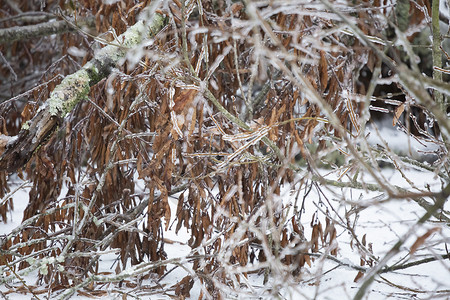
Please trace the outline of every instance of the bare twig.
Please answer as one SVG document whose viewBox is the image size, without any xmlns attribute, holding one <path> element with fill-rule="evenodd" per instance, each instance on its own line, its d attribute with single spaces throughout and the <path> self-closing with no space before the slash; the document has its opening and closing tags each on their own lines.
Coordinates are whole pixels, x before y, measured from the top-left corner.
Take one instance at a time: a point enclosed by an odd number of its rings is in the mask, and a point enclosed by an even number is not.
<svg viewBox="0 0 450 300">
<path fill-rule="evenodd" d="M 417 221 L 415 225 L 410 228 L 407 233 L 402 236 L 396 243 L 378 263 L 378 264 L 369 271 L 357 293 L 355 295 L 353 299 L 356 300 L 361 300 L 365 295 L 367 290 L 374 280 L 376 276 L 380 273 L 389 260 L 400 251 L 400 247 L 404 244 L 411 234 L 416 230 L 417 226 L 426 222 L 434 213 L 440 209 L 442 209 L 445 202 L 450 195 L 450 184 L 448 184 L 441 192 L 436 194 L 435 199 L 435 204 Z"/>
</svg>

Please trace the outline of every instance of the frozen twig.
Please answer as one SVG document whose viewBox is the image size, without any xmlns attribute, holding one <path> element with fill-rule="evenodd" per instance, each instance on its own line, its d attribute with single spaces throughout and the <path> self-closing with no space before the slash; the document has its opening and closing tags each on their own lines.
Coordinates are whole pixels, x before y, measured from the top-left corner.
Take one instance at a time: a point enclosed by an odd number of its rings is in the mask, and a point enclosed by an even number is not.
<svg viewBox="0 0 450 300">
<path fill-rule="evenodd" d="M 59 207 L 48 209 L 44 212 L 40 214 L 34 216 L 22 222 L 22 224 L 14 229 L 7 235 L 0 240 L 0 249 L 2 249 L 7 242 L 7 241 L 12 239 L 15 237 L 22 231 L 27 227 L 33 224 L 38 219 L 44 216 L 53 214 L 54 213 L 59 210 L 62 210 L 74 207 L 76 205 L 73 203 L 69 203 L 69 204 Z"/>
<path fill-rule="evenodd" d="M 400 248 L 417 228 L 416 226 L 424 223 L 433 216 L 434 213 L 443 208 L 445 202 L 450 195 L 450 183 L 440 192 L 435 194 L 435 204 L 429 208 L 423 216 L 417 221 L 415 225 L 410 228 L 407 233 L 402 236 L 396 243 L 378 263 L 378 264 L 371 269 L 363 280 L 363 282 L 360 288 L 353 298 L 355 300 L 361 300 L 372 283 L 377 275 L 381 272 L 389 260 L 400 251 Z"/>
<path fill-rule="evenodd" d="M 441 127 L 446 139 L 450 138 L 450 123 L 447 118 L 446 111 L 442 110 L 441 105 L 437 103 L 431 98 L 426 89 L 426 87 L 437 89 L 446 94 L 450 94 L 450 85 L 439 80 L 436 80 L 423 75 L 416 71 L 412 70 L 405 64 L 401 62 L 395 62 L 391 59 L 383 52 L 347 17 L 333 6 L 328 0 L 320 0 L 324 5 L 338 16 L 364 44 L 370 48 L 389 68 L 397 73 L 399 81 L 410 94 L 415 97 L 415 99 L 432 112 Z"/>
<path fill-rule="evenodd" d="M 30 182 L 28 180 L 23 182 L 6 195 L 0 200 L 0 206 L 3 206 L 15 193 L 23 188 L 29 184 Z"/>
<path fill-rule="evenodd" d="M 406 269 L 412 267 L 431 262 L 439 260 L 450 259 L 450 254 L 441 254 L 443 255 L 438 255 L 431 257 L 426 258 L 412 262 L 403 264 L 390 266 L 386 266 L 380 270 L 380 273 L 385 273 L 400 270 Z"/>
<path fill-rule="evenodd" d="M 178 265 L 180 266 L 190 261 L 204 258 L 212 256 L 209 255 L 192 255 L 188 256 L 163 260 L 152 262 L 146 262 L 135 265 L 129 268 L 124 270 L 118 274 L 112 275 L 92 275 L 87 278 L 77 285 L 66 290 L 64 292 L 60 297 L 60 299 L 67 299 L 72 296 L 75 292 L 84 287 L 88 285 L 92 282 L 100 282 L 107 283 L 118 282 L 126 279 L 132 277 L 142 274 L 146 273 L 157 268 L 171 264 Z"/>
<path fill-rule="evenodd" d="M 350 181 L 348 182 L 332 180 L 317 176 L 313 176 L 312 180 L 318 182 L 323 185 L 328 185 L 337 187 L 342 188 L 346 187 L 372 191 L 378 191 L 384 193 L 385 191 L 383 188 L 376 184 L 365 183 Z M 390 199 L 411 199 L 421 206 L 428 212 L 434 206 L 424 199 L 424 197 L 431 197 L 437 194 L 432 192 L 426 193 L 412 193 L 405 189 L 397 186 L 393 187 L 398 191 L 389 196 Z M 446 222 L 450 222 L 450 219 L 445 211 L 440 212 L 437 210 L 433 210 L 432 213 L 435 218 Z"/>
</svg>

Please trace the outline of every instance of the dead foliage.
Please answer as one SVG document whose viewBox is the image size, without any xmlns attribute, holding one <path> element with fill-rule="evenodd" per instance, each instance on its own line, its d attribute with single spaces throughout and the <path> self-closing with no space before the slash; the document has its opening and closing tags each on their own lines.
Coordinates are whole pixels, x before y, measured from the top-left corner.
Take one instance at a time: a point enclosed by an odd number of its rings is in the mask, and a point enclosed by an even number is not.
<svg viewBox="0 0 450 300">
<path fill-rule="evenodd" d="M 321 8 L 301 4 L 292 13 L 276 5 L 256 7 L 257 14 L 238 2 L 227 8 L 224 1 L 205 1 L 171 2 L 159 8 L 169 19 L 168 26 L 138 54 L 140 62 L 135 65 L 129 60 L 108 77 L 91 88 L 88 98 L 76 107 L 63 123 L 18 174 L 32 183 L 23 220 L 26 225 L 2 242 L 2 264 L 9 264 L 13 270 L 32 268 L 31 260 L 19 258 L 24 256 L 36 259 L 64 257 L 62 261 L 52 261 L 40 270 L 40 280 L 55 290 L 73 287 L 99 272 L 99 252 L 117 248 L 115 273 L 119 274 L 130 265 L 167 260 L 163 234 L 172 225 L 178 230 L 185 227 L 191 236 L 187 243 L 201 259 L 193 259 L 193 269 L 213 299 L 221 299 L 219 284 L 235 286 L 246 273 L 229 275 L 223 269 L 224 264 L 244 266 L 278 258 L 295 276 L 314 259 L 308 254 L 327 249 L 331 255 L 338 255 L 337 232 L 332 219 L 317 211 L 310 224 L 311 235 L 307 236 L 298 216 L 285 216 L 287 206 L 275 201 L 283 184 L 297 183 L 296 170 L 287 166 L 295 163 L 295 155 L 300 152 L 307 160 L 308 168 L 314 169 L 316 163 L 306 146 L 315 143 L 319 145 L 318 153 L 342 140 L 342 131 L 336 130 L 337 124 L 323 122 L 324 112 L 298 85 L 289 70 L 298 70 L 336 114 L 341 126 L 355 137 L 361 133 L 361 113 L 369 104 L 356 100 L 364 96 L 366 88 L 356 76 L 364 66 L 374 72 L 378 58 L 355 38 L 336 30 L 337 20 L 320 16 Z M 30 79 L 11 82 L 9 87 L 16 99 L 0 103 L 0 129 L 2 134 L 16 135 L 21 125 L 32 117 L 64 75 L 71 73 L 92 58 L 95 47 L 102 46 L 84 33 L 69 33 L 58 36 L 18 42 L 0 48 L 19 77 Z M 95 29 L 90 32 L 109 42 L 136 22 L 137 16 L 151 1 L 120 1 L 107 5 L 103 1 L 77 1 L 74 9 L 68 8 L 65 1 L 50 1 L 43 10 L 50 12 L 60 6 L 65 16 L 96 16 Z M 377 37 L 387 25 L 362 10 L 357 12 L 360 28 L 365 34 Z M 193 276 L 187 276 L 172 288 L 180 299 L 188 297 L 194 281 Z M 250 126 L 246 129 L 228 118 L 203 95 L 209 90 L 224 109 Z M 12 176 L 0 171 L 0 199 L 9 192 L 8 181 Z M 163 276 L 168 269 L 162 263 L 142 275 L 149 277 L 151 272 Z M 7 201 L 0 206 L 0 215 L 4 221 L 14 203 Z M 406 111 L 403 103 L 394 112 L 394 125 Z M 36 11 L 32 1 L 22 1 L 21 11 Z M 97 283 L 78 293 L 94 297 Z M 256 20 L 262 25 L 254 27 L 234 25 Z M 71 46 L 84 50 L 84 55 L 74 57 Z M 423 236 L 411 248 L 412 254 L 428 236 Z M 21 25 L 13 19 L 2 23 L 7 27 Z M 176 209 L 171 209 L 170 201 L 176 201 Z M 370 264 L 363 256 L 360 265 Z M 303 188 L 305 183 L 301 181 L 296 187 Z M 2 77 L 9 72 L 2 68 Z"/>
</svg>

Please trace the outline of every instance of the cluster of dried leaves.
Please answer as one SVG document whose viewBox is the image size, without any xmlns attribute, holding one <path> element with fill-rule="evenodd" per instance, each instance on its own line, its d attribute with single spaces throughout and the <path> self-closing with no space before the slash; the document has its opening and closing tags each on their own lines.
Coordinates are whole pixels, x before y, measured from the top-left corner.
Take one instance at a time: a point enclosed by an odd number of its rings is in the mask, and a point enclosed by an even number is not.
<svg viewBox="0 0 450 300">
<path fill-rule="evenodd" d="M 174 294 L 188 296 L 195 277 L 204 285 L 201 297 L 221 298 L 224 285 L 238 289 L 248 271 L 229 271 L 229 267 L 247 267 L 258 261 L 263 267 L 248 272 L 275 272 L 274 264 L 281 263 L 283 272 L 297 276 L 303 267 L 315 258 L 309 254 L 322 251 L 336 256 L 338 249 L 334 222 L 326 212 L 317 211 L 311 223 L 312 236 L 305 236 L 299 207 L 286 206 L 277 196 L 285 183 L 306 190 L 314 185 L 309 179 L 317 180 L 319 162 L 338 169 L 335 161 L 327 161 L 327 154 L 340 149 L 345 167 L 342 175 L 357 174 L 359 166 L 349 163 L 355 153 L 345 149 L 345 137 L 356 138 L 364 134 L 370 103 L 361 99 L 372 96 L 371 74 L 382 69 L 381 59 L 367 46 L 347 31 L 337 16 L 322 6 L 320 1 L 267 2 L 188 1 L 184 4 L 176 0 L 161 3 L 157 12 L 167 15 L 168 25 L 149 43 L 135 50 L 113 74 L 92 87 L 88 97 L 67 116 L 64 122 L 16 175 L 32 184 L 22 226 L 1 239 L 1 264 L 9 269 L 4 279 L 20 277 L 19 273 L 39 268 L 39 278 L 53 290 L 86 288 L 84 293 L 92 291 L 96 282 L 130 280 L 119 276 L 129 265 L 142 266 L 141 280 L 151 277 L 151 271 L 163 276 L 167 271 L 166 260 L 164 232 L 174 225 L 177 232 L 183 227 L 189 231 L 193 275 L 185 278 L 174 289 Z M 3 79 L 17 77 L 2 86 L 1 101 L 0 133 L 15 135 L 23 124 L 32 117 L 64 75 L 70 74 L 93 57 L 95 49 L 107 42 L 118 42 L 114 38 L 134 23 L 138 15 L 150 2 L 121 1 L 110 4 L 89 0 L 67 2 L 48 0 L 43 12 L 55 12 L 74 22 L 95 15 L 95 28 L 55 36 L 15 42 L 0 47 L 9 67 L 1 70 Z M 374 39 L 384 40 L 395 9 L 377 2 L 358 1 L 354 8 L 336 5 L 336 9 L 347 9 L 362 32 Z M 117 248 L 116 277 L 102 278 L 98 268 L 101 254 Z M 26 18 L 13 18 L 17 13 L 10 6 L 0 13 L 2 27 L 29 24 Z M 0 171 L 0 199 L 9 192 L 8 182 L 15 175 Z M 23 12 L 36 12 L 41 9 L 25 1 L 18 8 Z M 13 203 L 7 198 L 0 209 L 4 222 Z M 422 17 L 410 19 L 424 21 L 423 13 L 430 4 L 410 8 Z M 414 123 L 429 137 L 424 120 Z M 176 194 L 177 210 L 171 210 L 169 200 Z M 405 109 L 399 108 L 394 115 L 396 123 Z M 299 152 L 306 162 L 304 169 L 298 163 Z M 319 145 L 315 152 L 311 152 L 309 144 Z M 402 103 L 388 99 L 393 106 Z M 383 51 L 387 43 L 376 46 Z M 327 221 L 324 229 L 320 219 Z M 313 100 L 318 95 L 323 102 Z M 330 108 L 335 119 L 330 118 Z"/>
</svg>

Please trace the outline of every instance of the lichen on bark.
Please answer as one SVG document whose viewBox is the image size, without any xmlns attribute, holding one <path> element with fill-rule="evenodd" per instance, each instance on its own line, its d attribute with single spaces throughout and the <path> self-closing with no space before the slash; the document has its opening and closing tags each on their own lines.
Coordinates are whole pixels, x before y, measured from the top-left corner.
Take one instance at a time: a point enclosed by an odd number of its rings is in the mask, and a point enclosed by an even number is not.
<svg viewBox="0 0 450 300">
<path fill-rule="evenodd" d="M 14 171 L 21 167 L 27 162 L 38 147 L 46 142 L 60 124 L 66 115 L 71 112 L 77 104 L 88 96 L 91 87 L 110 74 L 113 67 L 117 66 L 128 51 L 159 32 L 165 25 L 166 20 L 164 16 L 157 13 L 147 22 L 141 20 L 121 34 L 114 43 L 108 45 L 98 51 L 93 59 L 85 64 L 79 71 L 65 77 L 61 83 L 52 91 L 44 106 L 40 108 L 34 117 L 22 128 L 13 144 L 9 146 L 3 153 L 0 153 L 0 169 L 4 169 L 10 172 Z"/>
<path fill-rule="evenodd" d="M 80 100 L 85 98 L 88 94 L 90 89 L 90 84 L 89 86 L 90 79 L 89 74 L 86 69 L 82 69 L 77 72 L 66 77 L 52 92 L 50 97 L 47 101 L 49 111 L 52 116 L 61 117 L 65 117 L 75 106 Z"/>
<path fill-rule="evenodd" d="M 91 87 L 110 74 L 112 69 L 126 54 L 129 49 L 139 44 L 145 39 L 154 36 L 164 25 L 165 19 L 161 14 L 156 14 L 150 24 L 146 24 L 143 20 L 139 21 L 117 38 L 117 41 L 101 49 L 96 53 L 95 58 L 84 65 L 82 69 L 66 77 L 55 89 L 47 101 L 51 116 L 64 117 L 74 108 L 76 104 L 87 96 Z"/>
</svg>

